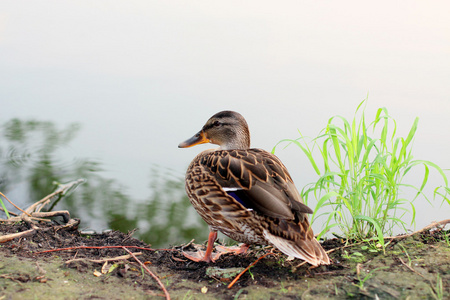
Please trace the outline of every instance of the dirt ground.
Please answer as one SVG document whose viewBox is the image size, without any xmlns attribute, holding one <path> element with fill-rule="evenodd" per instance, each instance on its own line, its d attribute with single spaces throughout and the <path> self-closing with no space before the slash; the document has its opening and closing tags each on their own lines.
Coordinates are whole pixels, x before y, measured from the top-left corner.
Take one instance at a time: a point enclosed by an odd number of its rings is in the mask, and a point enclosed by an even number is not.
<svg viewBox="0 0 450 300">
<path fill-rule="evenodd" d="M 275 251 L 259 261 L 229 289 L 228 284 L 236 275 L 271 249 L 258 247 L 252 249 L 243 255 L 224 254 L 213 264 L 191 262 L 182 255 L 182 251 L 194 250 L 196 244 L 191 244 L 165 249 L 155 249 L 127 234 L 119 232 L 109 232 L 100 234 L 82 235 L 75 226 L 67 228 L 40 223 L 35 231 L 26 237 L 16 238 L 0 244 L 0 299 L 163 299 L 165 295 L 159 284 L 131 257 L 126 257 L 127 253 L 121 246 L 125 246 L 160 279 L 172 299 L 413 299 L 450 299 L 450 231 L 436 229 L 400 239 L 393 239 L 384 251 L 368 244 L 356 244 L 346 247 L 340 239 L 332 239 L 324 242 L 323 247 L 327 250 L 336 249 L 329 254 L 332 261 L 331 265 L 312 268 L 298 260 L 290 260 L 285 256 Z M 0 223 L 0 236 L 29 230 L 31 225 L 21 222 L 13 225 Z M 60 249 L 52 252 L 41 251 Z"/>
</svg>

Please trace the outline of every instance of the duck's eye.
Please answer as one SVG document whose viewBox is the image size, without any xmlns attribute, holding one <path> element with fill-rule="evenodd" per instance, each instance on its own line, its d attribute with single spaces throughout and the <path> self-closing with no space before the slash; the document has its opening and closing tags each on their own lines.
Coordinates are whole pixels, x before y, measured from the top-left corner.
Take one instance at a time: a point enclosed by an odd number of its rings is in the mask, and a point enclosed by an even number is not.
<svg viewBox="0 0 450 300">
<path fill-rule="evenodd" d="M 222 124 L 220 122 L 216 120 L 215 122 L 214 120 L 213 126 L 218 127 Z"/>
</svg>

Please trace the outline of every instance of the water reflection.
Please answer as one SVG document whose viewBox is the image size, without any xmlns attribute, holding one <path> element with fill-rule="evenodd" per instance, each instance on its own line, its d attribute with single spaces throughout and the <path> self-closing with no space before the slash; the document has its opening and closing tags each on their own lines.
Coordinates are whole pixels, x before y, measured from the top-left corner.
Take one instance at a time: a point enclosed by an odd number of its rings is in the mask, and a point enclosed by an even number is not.
<svg viewBox="0 0 450 300">
<path fill-rule="evenodd" d="M 14 119 L 2 125 L 0 129 L 0 191 L 9 196 L 18 205 L 24 207 L 44 197 L 56 189 L 55 183 L 72 181 L 81 178 L 87 180 L 74 191 L 53 205 L 55 210 L 68 209 L 73 217 L 82 218 L 81 227 L 97 230 L 109 228 L 125 232 L 138 228 L 134 236 L 140 238 L 156 247 L 160 247 L 185 242 L 193 238 L 207 237 L 207 227 L 191 206 L 184 191 L 184 180 L 169 170 L 155 166 L 151 168 L 149 199 L 134 199 L 125 193 L 126 188 L 114 179 L 103 178 L 100 174 L 102 170 L 100 163 L 88 158 L 82 159 L 69 157 L 65 150 L 81 128 L 78 124 L 71 124 L 61 129 L 51 122 L 35 121 L 25 121 Z"/>
<path fill-rule="evenodd" d="M 152 168 L 150 185 L 151 191 L 151 197 L 144 203 L 138 203 L 134 205 L 132 210 L 128 209 L 128 215 L 115 214 L 114 212 L 127 210 L 124 206 L 115 208 L 107 214 L 112 216 L 110 226 L 123 231 L 130 228 L 139 228 L 139 236 L 147 241 L 151 241 L 155 245 L 165 245 L 177 242 L 177 243 L 186 242 L 192 238 L 206 237 L 208 232 L 206 224 L 202 221 L 191 205 L 184 191 L 184 179 L 175 176 L 173 172 L 159 168 L 155 166 Z M 120 202 L 121 206 L 126 202 Z"/>
</svg>

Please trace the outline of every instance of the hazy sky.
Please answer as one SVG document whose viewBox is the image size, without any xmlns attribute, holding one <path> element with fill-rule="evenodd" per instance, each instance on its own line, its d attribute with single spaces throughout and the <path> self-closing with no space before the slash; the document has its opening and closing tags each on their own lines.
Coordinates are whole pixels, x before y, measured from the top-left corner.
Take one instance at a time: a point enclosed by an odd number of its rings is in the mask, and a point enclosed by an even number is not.
<svg viewBox="0 0 450 300">
<path fill-rule="evenodd" d="M 230 109 L 238 111 L 246 117 L 252 133 L 253 146 L 269 150 L 282 138 L 296 138 L 298 128 L 306 135 L 314 136 L 325 126 L 328 118 L 336 114 L 351 117 L 358 104 L 370 93 L 366 116 L 372 119 L 378 107 L 386 106 L 398 123 L 400 135 L 406 135 L 416 116 L 421 117 L 415 143 L 415 158 L 432 160 L 445 168 L 450 168 L 449 148 L 450 144 L 450 32 L 450 1 L 379 1 L 371 3 L 359 1 L 57 1 L 0 1 L 0 117 L 3 122 L 14 117 L 55 121 L 62 126 L 71 122 L 82 123 L 82 131 L 68 151 L 69 156 L 98 158 L 112 176 L 130 187 L 130 193 L 142 198 L 146 198 L 151 164 L 156 163 L 183 173 L 189 162 L 204 146 L 187 149 L 177 149 L 178 143 L 196 133 L 211 115 L 221 110 Z M 312 169 L 305 165 L 300 152 L 293 147 L 277 152 L 293 174 L 299 188 L 315 179 Z"/>
</svg>

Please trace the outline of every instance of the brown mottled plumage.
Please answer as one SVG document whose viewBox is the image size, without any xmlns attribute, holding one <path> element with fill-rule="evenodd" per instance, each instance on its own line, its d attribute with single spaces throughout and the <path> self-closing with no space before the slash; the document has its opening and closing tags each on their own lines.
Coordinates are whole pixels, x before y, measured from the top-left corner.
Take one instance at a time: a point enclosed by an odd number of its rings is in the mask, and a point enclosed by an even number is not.
<svg viewBox="0 0 450 300">
<path fill-rule="evenodd" d="M 304 204 L 286 168 L 275 155 L 260 149 L 250 149 L 250 135 L 246 121 L 240 114 L 230 111 L 222 111 L 210 118 L 200 132 L 178 146 L 182 148 L 208 142 L 220 145 L 218 149 L 204 151 L 197 155 L 189 166 L 186 175 L 186 191 L 193 206 L 209 226 L 211 231 L 208 243 L 208 248 L 202 261 L 211 261 L 212 245 L 219 231 L 233 239 L 246 244 L 271 244 L 287 255 L 302 259 L 313 265 L 329 264 L 330 260 L 321 246 L 315 238 L 307 217 L 313 211 Z"/>
</svg>

